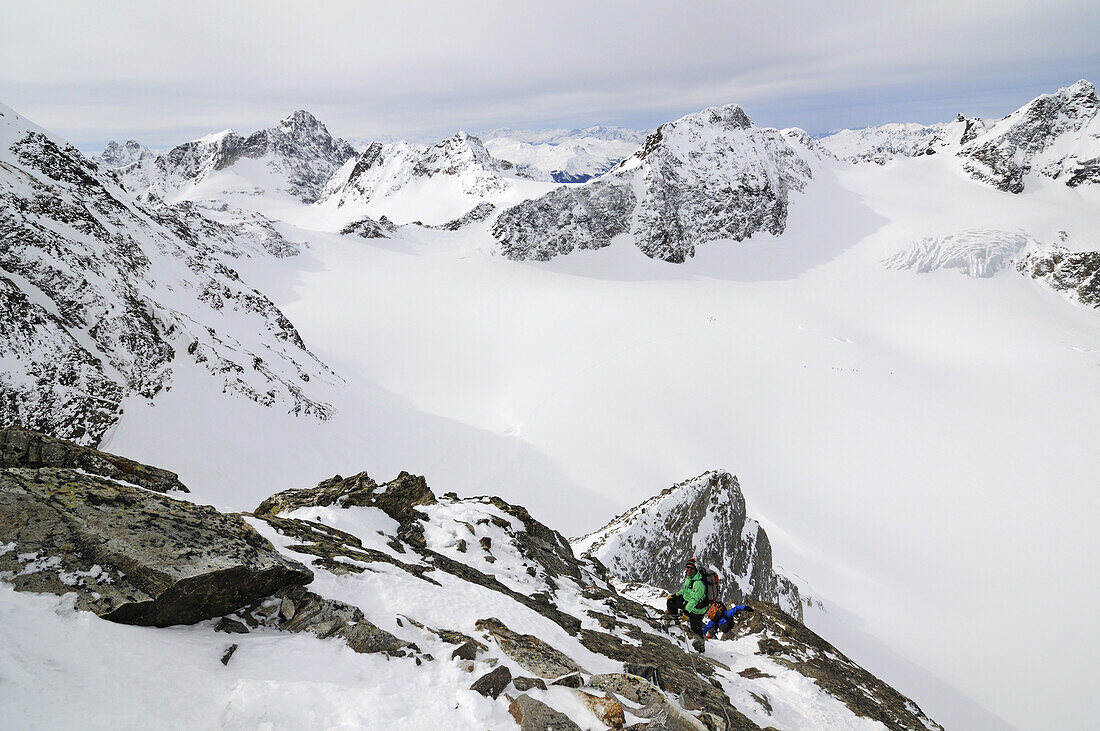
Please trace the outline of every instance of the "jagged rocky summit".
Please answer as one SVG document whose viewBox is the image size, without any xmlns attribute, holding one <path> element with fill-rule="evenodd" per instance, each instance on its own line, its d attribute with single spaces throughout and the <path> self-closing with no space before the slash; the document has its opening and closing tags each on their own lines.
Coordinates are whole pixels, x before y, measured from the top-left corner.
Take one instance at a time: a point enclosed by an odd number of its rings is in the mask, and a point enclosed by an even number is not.
<svg viewBox="0 0 1100 731">
<path fill-rule="evenodd" d="M 126 160 L 111 143 L 99 158 L 106 166 L 111 167 L 131 192 L 149 197 L 172 199 L 188 196 L 191 189 L 221 171 L 232 169 L 244 160 L 260 162 L 271 178 L 257 182 L 271 184 L 275 189 L 308 203 L 315 201 L 335 172 L 346 162 L 357 157 L 356 150 L 345 140 L 333 137 L 319 120 L 307 111 L 299 110 L 283 119 L 276 126 L 254 132 L 246 136 L 227 130 L 179 145 L 160 155 L 142 155 L 122 165 L 115 164 Z"/>
<path fill-rule="evenodd" d="M 575 555 L 563 536 L 536 520 L 523 508 L 494 497 L 435 496 L 423 478 L 405 473 L 382 484 L 363 474 L 328 479 L 313 488 L 278 492 L 250 515 L 225 514 L 131 483 L 126 476 L 157 475 L 152 487 L 173 485 L 171 473 L 20 430 L 0 431 L 0 529 L 0 578 L 20 591 L 76 595 L 76 605 L 116 622 L 147 624 L 192 623 L 234 639 L 211 666 L 232 675 L 254 672 L 255 665 L 236 660 L 259 651 L 266 665 L 298 666 L 301 644 L 285 660 L 276 650 L 281 632 L 306 632 L 362 653 L 379 653 L 428 675 L 436 692 L 422 700 L 453 714 L 455 697 L 470 690 L 489 699 L 480 725 L 537 729 L 623 728 L 632 721 L 653 729 L 731 729 L 845 727 L 872 721 L 891 729 L 940 729 L 914 703 L 860 667 L 774 604 L 754 601 L 755 614 L 738 624 L 730 640 L 710 642 L 702 655 L 686 648 L 683 633 L 656 609 L 619 592 L 601 562 Z M 356 676 L 384 689 L 388 673 L 365 672 L 341 681 L 354 692 Z M 310 683 L 311 677 L 294 674 L 295 684 Z M 81 632 L 96 633 L 95 623 L 82 625 Z M 66 692 L 61 674 L 56 692 Z"/>
<path fill-rule="evenodd" d="M 1082 80 L 1052 94 L 1040 96 L 995 124 L 986 132 L 964 144 L 956 154 L 962 159 L 962 169 L 972 177 L 1004 191 L 1018 194 L 1024 191 L 1027 177 L 1036 174 L 1061 182 L 1070 187 L 1100 182 L 1100 100 L 1092 83 Z"/>
<path fill-rule="evenodd" d="M 707 109 L 660 126 L 636 153 L 599 178 L 577 187 L 563 187 L 503 211 L 490 229 L 508 258 L 544 260 L 579 249 L 607 247 L 615 236 L 626 232 L 647 256 L 680 263 L 694 255 L 696 245 L 719 239 L 743 240 L 760 230 L 779 235 L 786 227 L 790 191 L 801 191 L 812 177 L 811 166 L 793 149 L 781 131 L 756 127 L 740 107 L 732 105 Z"/>
<path fill-rule="evenodd" d="M 246 284 L 232 265 L 237 258 L 295 254 L 296 248 L 262 217 L 250 216 L 230 225 L 219 223 L 186 204 L 175 206 L 136 201 L 113 177 L 72 147 L 5 107 L 0 107 L 0 270 L 0 354 L 6 367 L 0 372 L 0 423 L 16 423 L 94 446 L 117 420 L 127 394 L 152 399 L 171 387 L 173 369 L 196 366 L 222 382 L 225 390 L 263 404 L 325 419 L 332 409 L 311 390 L 335 376 L 307 350 L 294 326 L 266 296 Z"/>
<path fill-rule="evenodd" d="M 156 157 L 154 152 L 134 140 L 129 140 L 123 145 L 113 140 L 108 142 L 103 152 L 99 155 L 93 155 L 91 160 L 110 169 L 121 168 L 134 163 Z"/>
<path fill-rule="evenodd" d="M 598 558 L 616 578 L 676 591 L 683 581 L 683 565 L 693 555 L 701 564 L 715 567 L 720 575 L 722 592 L 727 602 L 738 603 L 748 599 L 763 600 L 777 605 L 800 621 L 803 615 L 803 600 L 795 583 L 774 570 L 770 540 L 758 521 L 748 517 L 744 497 L 736 477 L 725 471 L 712 471 L 673 486 L 615 518 L 602 528 L 571 543 L 580 555 Z"/>
</svg>

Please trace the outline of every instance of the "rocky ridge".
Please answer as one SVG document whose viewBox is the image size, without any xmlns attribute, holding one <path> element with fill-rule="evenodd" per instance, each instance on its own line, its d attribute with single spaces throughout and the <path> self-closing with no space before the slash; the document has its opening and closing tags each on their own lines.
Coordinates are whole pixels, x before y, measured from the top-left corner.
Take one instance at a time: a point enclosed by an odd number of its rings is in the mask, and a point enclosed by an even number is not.
<svg viewBox="0 0 1100 731">
<path fill-rule="evenodd" d="M 717 239 L 743 240 L 760 230 L 779 235 L 785 229 L 790 191 L 801 191 L 812 177 L 812 169 L 778 130 L 757 128 L 739 106 L 731 105 L 708 109 L 660 126 L 635 154 L 598 179 L 577 187 L 561 188 L 503 211 L 490 229 L 506 256 L 515 259 L 546 259 L 581 248 L 598 248 L 608 245 L 613 236 L 627 231 L 645 255 L 679 263 L 694 255 L 695 246 Z"/>
<path fill-rule="evenodd" d="M 150 399 L 171 386 L 173 369 L 188 361 L 221 380 L 225 390 L 271 407 L 279 404 L 292 412 L 325 419 L 332 408 L 307 392 L 335 376 L 307 350 L 294 327 L 266 296 L 245 284 L 231 263 L 241 257 L 294 254 L 296 250 L 269 221 L 253 215 L 223 224 L 189 207 L 139 203 L 112 177 L 76 150 L 6 108 L 0 108 L 0 238 L 6 243 L 0 250 L 0 355 L 6 366 L 0 373 L 0 423 L 16 423 L 94 446 L 120 415 L 124 396 L 135 395 Z"/>
<path fill-rule="evenodd" d="M 965 172 L 975 179 L 1007 192 L 1019 194 L 1024 191 L 1027 177 L 1035 174 L 1059 181 L 1070 187 L 1100 182 L 1100 100 L 1093 85 L 1085 79 L 1052 94 L 1040 96 L 998 122 L 987 131 L 968 142 L 957 153 Z"/>
<path fill-rule="evenodd" d="M 100 157 L 133 193 L 148 197 L 174 199 L 187 196 L 189 189 L 220 171 L 230 169 L 243 159 L 260 161 L 273 177 L 275 188 L 306 203 L 316 201 L 327 182 L 343 164 L 357 156 L 356 150 L 346 141 L 332 136 L 323 123 L 307 111 L 299 110 L 280 121 L 278 125 L 245 136 L 229 130 L 179 145 L 160 155 L 143 156 L 123 166 L 112 165 L 120 157 L 110 145 Z"/>
<path fill-rule="evenodd" d="M 598 531 L 572 541 L 573 549 L 583 556 L 598 559 L 615 576 L 622 580 L 675 590 L 683 583 L 683 565 L 693 555 L 700 563 L 717 568 L 725 601 L 737 603 L 750 599 L 766 601 L 777 605 L 800 621 L 803 615 L 803 602 L 811 599 L 802 596 L 794 583 L 774 570 L 770 542 L 766 533 L 759 523 L 748 516 L 744 497 L 736 477 L 725 471 L 712 471 L 673 486 L 615 518 Z"/>
<path fill-rule="evenodd" d="M 357 652 L 379 653 L 420 666 L 449 662 L 470 673 L 469 688 L 496 702 L 523 728 L 624 728 L 630 718 L 656 729 L 753 729 L 800 720 L 852 724 L 859 716 L 895 729 L 939 729 L 917 706 L 857 666 L 776 606 L 757 601 L 751 622 L 738 625 L 736 641 L 710 643 L 704 655 L 683 649 L 683 632 L 655 609 L 618 592 L 599 561 L 576 558 L 564 537 L 533 518 L 525 509 L 496 498 L 435 497 L 423 478 L 405 473 L 384 484 L 363 475 L 330 478 L 311 489 L 284 491 L 263 502 L 252 516 L 225 515 L 123 482 L 81 472 L 64 460 L 90 460 L 89 450 L 17 432 L 14 441 L 39 439 L 44 450 L 64 454 L 61 466 L 13 466 L 0 469 L 0 520 L 7 543 L 0 546 L 0 577 L 22 591 L 78 594 L 78 605 L 114 621 L 159 625 L 221 617 L 207 627 L 239 638 L 219 658 L 228 667 L 248 648 L 251 633 L 304 632 L 342 642 Z"/>
<path fill-rule="evenodd" d="M 550 180 L 548 176 L 527 167 L 496 159 L 486 149 L 478 138 L 462 131 L 432 146 L 422 146 L 403 141 L 386 144 L 374 142 L 357 158 L 346 163 L 327 184 L 321 198 L 325 204 L 338 209 L 349 208 L 360 209 L 373 203 L 375 207 L 385 207 L 386 201 L 415 186 L 432 185 L 445 187 L 470 201 L 470 205 L 507 194 L 513 189 L 515 179 Z"/>
<path fill-rule="evenodd" d="M 1050 246 L 1033 250 L 1017 262 L 1017 271 L 1042 282 L 1056 291 L 1064 293 L 1072 300 L 1093 308 L 1100 309 L 1100 251 L 1073 252 L 1061 246 Z"/>
</svg>

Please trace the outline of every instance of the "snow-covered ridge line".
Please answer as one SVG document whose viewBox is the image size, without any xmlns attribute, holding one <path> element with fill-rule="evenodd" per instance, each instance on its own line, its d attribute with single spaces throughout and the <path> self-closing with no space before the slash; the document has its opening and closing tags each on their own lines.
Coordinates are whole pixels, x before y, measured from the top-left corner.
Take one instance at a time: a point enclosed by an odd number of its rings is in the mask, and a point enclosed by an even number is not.
<svg viewBox="0 0 1100 731">
<path fill-rule="evenodd" d="M 0 118 L 0 238 L 6 242 L 0 254 L 4 366 L 0 380 L 5 397 L 0 408 L 0 422 L 20 424 L 95 445 L 120 416 L 122 399 L 129 394 L 151 399 L 172 386 L 174 370 L 196 366 L 223 382 L 224 390 L 266 405 L 324 419 L 332 410 L 316 393 L 336 377 L 307 350 L 294 326 L 266 296 L 243 282 L 231 263 L 241 257 L 294 254 L 297 250 L 266 220 L 247 214 L 237 223 L 225 226 L 188 208 L 139 203 L 114 178 L 73 148 L 8 110 Z"/>
<path fill-rule="evenodd" d="M 848 728 L 941 729 L 915 705 L 772 604 L 757 602 L 723 640 L 711 640 L 700 654 L 684 647 L 683 633 L 657 610 L 618 592 L 601 564 L 576 558 L 561 535 L 501 498 L 435 497 L 423 478 L 405 473 L 381 485 L 363 473 L 273 495 L 246 518 L 88 475 L 61 464 L 39 472 L 19 467 L 0 468 L 0 521 L 10 512 L 38 508 L 39 524 L 21 524 L 0 549 L 0 578 L 19 592 L 0 586 L 0 614 L 34 617 L 26 632 L 16 621 L 0 623 L 5 648 L 16 648 L 32 666 L 0 689 L 23 697 L 8 720 L 58 721 L 72 704 L 43 703 L 43 695 L 68 697 L 86 683 L 87 653 L 70 653 L 69 647 L 112 647 L 105 657 L 124 658 L 109 680 L 137 691 L 159 710 L 161 696 L 180 692 L 150 677 L 144 665 L 126 661 L 132 651 L 165 642 L 191 672 L 188 707 L 172 714 L 174 721 L 202 726 L 212 707 L 221 725 L 254 725 L 257 711 L 226 699 L 244 686 L 272 695 L 303 687 L 321 692 L 338 674 L 343 702 L 310 692 L 304 699 L 309 725 L 388 725 L 395 717 L 421 727 L 427 721 L 465 728 L 591 728 L 622 728 L 628 721 L 680 728 L 756 729 L 775 726 L 798 728 L 815 723 Z M 125 703 L 99 709 L 98 719 L 120 722 L 131 712 Z M 296 710 L 284 702 L 261 710 L 268 723 Z M 50 602 L 23 592 L 66 595 L 71 603 L 64 613 Z M 36 667 L 47 660 L 55 678 L 48 685 L 35 682 Z M 44 638 L 68 636 L 59 651 Z M 126 631 L 129 624 L 148 625 L 140 633 Z M 87 611 L 112 621 L 89 619 Z"/>
</svg>

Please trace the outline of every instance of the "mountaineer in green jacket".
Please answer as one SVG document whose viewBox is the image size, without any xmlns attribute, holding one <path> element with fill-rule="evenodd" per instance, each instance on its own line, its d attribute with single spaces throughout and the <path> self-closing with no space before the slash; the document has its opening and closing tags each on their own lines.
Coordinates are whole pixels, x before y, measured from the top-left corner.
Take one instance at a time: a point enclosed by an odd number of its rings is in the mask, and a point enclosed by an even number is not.
<svg viewBox="0 0 1100 731">
<path fill-rule="evenodd" d="M 685 564 L 685 577 L 683 585 L 677 593 L 668 597 L 666 603 L 668 614 L 674 617 L 686 615 L 692 630 L 702 639 L 704 635 L 703 628 L 706 609 L 706 588 L 703 576 L 699 570 L 696 559 L 692 557 Z"/>
</svg>

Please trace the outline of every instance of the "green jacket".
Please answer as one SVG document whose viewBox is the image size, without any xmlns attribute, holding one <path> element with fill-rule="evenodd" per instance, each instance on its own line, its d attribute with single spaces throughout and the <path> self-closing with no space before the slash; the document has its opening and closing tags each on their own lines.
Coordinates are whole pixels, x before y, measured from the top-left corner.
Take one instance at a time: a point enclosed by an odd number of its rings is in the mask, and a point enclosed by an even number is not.
<svg viewBox="0 0 1100 731">
<path fill-rule="evenodd" d="M 699 605 L 705 601 L 706 589 L 702 574 L 697 571 L 693 576 L 685 578 L 683 586 L 676 594 L 684 598 L 685 604 L 685 611 L 697 614 L 701 614 L 705 612 L 706 608 Z"/>
</svg>

